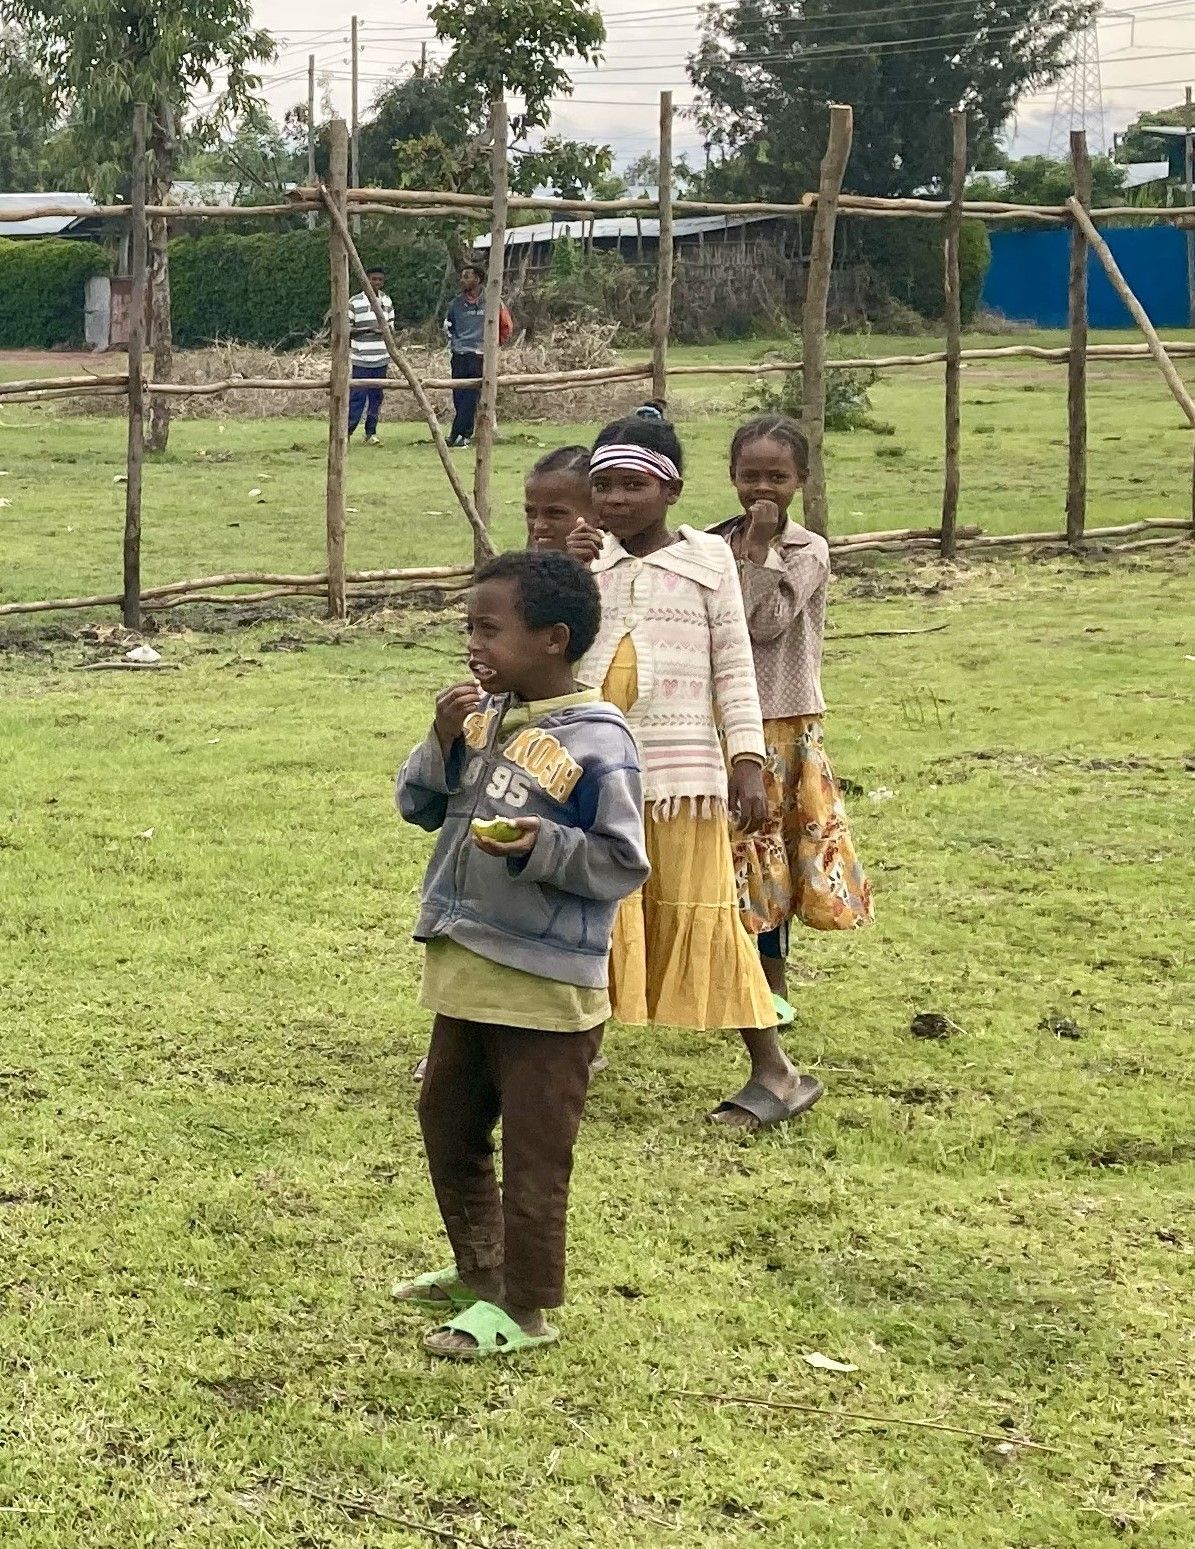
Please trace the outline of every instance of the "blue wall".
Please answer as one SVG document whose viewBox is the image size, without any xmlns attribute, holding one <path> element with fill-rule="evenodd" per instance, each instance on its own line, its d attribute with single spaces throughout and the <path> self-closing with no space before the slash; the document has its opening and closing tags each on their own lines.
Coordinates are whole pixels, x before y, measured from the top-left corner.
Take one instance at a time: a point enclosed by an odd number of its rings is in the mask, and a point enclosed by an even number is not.
<svg viewBox="0 0 1195 1549">
<path fill-rule="evenodd" d="M 982 306 L 1009 318 L 1048 327 L 1067 327 L 1067 292 L 1069 257 L 1069 232 L 1061 227 L 1041 230 L 991 232 L 991 260 L 982 289 Z M 1186 327 L 1189 321 L 1184 233 L 1171 226 L 1105 229 L 1104 236 L 1122 273 L 1157 328 Z M 1088 254 L 1088 318 L 1092 328 L 1129 328 L 1135 325 L 1111 286 L 1096 256 Z"/>
</svg>

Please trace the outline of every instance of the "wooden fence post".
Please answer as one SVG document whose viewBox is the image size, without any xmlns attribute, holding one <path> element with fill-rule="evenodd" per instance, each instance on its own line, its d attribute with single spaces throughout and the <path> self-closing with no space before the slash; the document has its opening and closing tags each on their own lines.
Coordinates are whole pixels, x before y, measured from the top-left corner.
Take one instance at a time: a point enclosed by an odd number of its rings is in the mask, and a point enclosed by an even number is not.
<svg viewBox="0 0 1195 1549">
<path fill-rule="evenodd" d="M 811 254 L 802 312 L 803 400 L 802 424 L 809 448 L 809 472 L 803 491 L 804 525 L 824 536 L 829 525 L 823 449 L 825 418 L 825 341 L 827 309 L 839 195 L 851 147 L 854 119 L 850 105 L 831 104 L 828 146 L 821 163 L 818 194 L 811 241 Z"/>
<path fill-rule="evenodd" d="M 493 201 L 491 223 L 491 239 L 485 293 L 484 341 L 482 382 L 477 415 L 473 503 L 483 528 L 488 531 L 492 519 L 491 496 L 493 453 L 496 429 L 497 380 L 500 366 L 500 317 L 504 274 L 509 172 L 508 167 L 508 118 L 504 96 L 498 91 L 491 104 L 491 168 Z M 475 535 L 474 560 L 479 566 L 488 556 L 479 537 Z"/>
<path fill-rule="evenodd" d="M 147 184 L 147 106 L 139 102 L 134 106 L 130 221 L 131 225 L 130 264 L 132 278 L 128 333 L 128 416 L 125 518 L 123 542 L 123 621 L 126 629 L 141 629 L 141 584 L 140 561 L 142 486 L 144 443 L 144 350 L 147 305 L 148 239 L 145 211 Z"/>
<path fill-rule="evenodd" d="M 658 198 L 659 208 L 658 271 L 655 305 L 653 315 L 652 396 L 664 403 L 667 398 L 667 360 L 670 329 L 674 255 L 673 224 L 673 98 L 671 90 L 660 93 Z"/>
<path fill-rule="evenodd" d="M 960 483 L 961 382 L 961 303 L 960 250 L 962 222 L 962 206 L 967 164 L 967 119 L 964 111 L 957 109 L 951 112 L 952 158 L 949 192 L 950 206 L 945 216 L 944 265 L 944 286 L 946 341 L 946 359 L 944 371 L 945 407 L 944 480 L 941 520 L 941 555 L 950 561 L 955 557 L 957 518 Z"/>
<path fill-rule="evenodd" d="M 1187 207 L 1191 206 L 1193 198 L 1193 135 L 1192 106 L 1192 89 L 1189 84 L 1185 90 L 1184 123 L 1186 132 L 1184 138 L 1184 202 Z M 1188 223 L 1185 228 L 1186 263 L 1188 298 L 1188 318 L 1189 326 L 1195 327 L 1195 229 Z"/>
<path fill-rule="evenodd" d="M 348 439 L 347 431 L 350 367 L 348 258 L 346 246 L 340 231 L 334 223 L 329 227 L 330 298 L 330 338 L 331 352 L 326 493 L 326 548 L 328 616 L 334 619 L 346 618 L 345 485 Z M 330 124 L 329 193 L 342 216 L 347 208 L 348 158 L 348 131 L 344 120 L 337 117 Z"/>
<path fill-rule="evenodd" d="M 1084 536 L 1087 499 L 1087 401 L 1088 292 L 1087 279 L 1088 243 L 1079 223 L 1072 223 L 1070 238 L 1070 258 L 1068 292 L 1069 332 L 1068 380 L 1068 471 L 1066 505 L 1066 535 L 1068 544 L 1077 548 Z M 1085 132 L 1077 129 L 1069 134 L 1075 198 L 1088 208 L 1092 199 L 1092 173 Z"/>
</svg>

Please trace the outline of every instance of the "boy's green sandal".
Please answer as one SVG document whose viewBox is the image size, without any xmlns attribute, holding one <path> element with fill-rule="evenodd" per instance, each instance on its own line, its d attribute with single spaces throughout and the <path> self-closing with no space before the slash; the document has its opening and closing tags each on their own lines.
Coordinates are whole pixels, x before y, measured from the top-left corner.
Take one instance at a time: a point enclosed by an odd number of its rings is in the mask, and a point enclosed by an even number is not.
<svg viewBox="0 0 1195 1549">
<path fill-rule="evenodd" d="M 478 1301 L 426 1336 L 423 1342 L 426 1350 L 436 1356 L 467 1361 L 514 1354 L 522 1351 L 555 1343 L 559 1338 L 559 1331 L 550 1325 L 542 1335 L 530 1335 L 501 1308 L 489 1302 Z M 442 1342 L 445 1334 L 464 1334 L 476 1342 L 470 1346 Z"/>
<path fill-rule="evenodd" d="M 462 1284 L 455 1267 L 451 1266 L 443 1270 L 424 1273 L 410 1281 L 397 1283 L 391 1288 L 392 1298 L 406 1305 L 439 1313 L 447 1310 L 455 1312 L 462 1311 L 476 1304 L 477 1296 Z"/>
</svg>

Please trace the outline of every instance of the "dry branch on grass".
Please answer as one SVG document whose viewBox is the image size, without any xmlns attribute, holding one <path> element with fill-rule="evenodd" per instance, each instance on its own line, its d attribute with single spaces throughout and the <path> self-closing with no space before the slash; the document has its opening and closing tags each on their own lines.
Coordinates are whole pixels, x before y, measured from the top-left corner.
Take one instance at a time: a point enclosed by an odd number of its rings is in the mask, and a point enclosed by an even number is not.
<svg viewBox="0 0 1195 1549">
<path fill-rule="evenodd" d="M 737 1405 L 795 1412 L 877 1426 L 905 1426 L 961 1435 L 988 1442 L 1059 1455 L 1062 1449 L 1034 1441 L 1011 1432 L 993 1433 L 933 1420 L 897 1415 L 884 1415 L 741 1395 L 683 1390 L 663 1390 L 671 1396 L 717 1404 Z"/>
</svg>

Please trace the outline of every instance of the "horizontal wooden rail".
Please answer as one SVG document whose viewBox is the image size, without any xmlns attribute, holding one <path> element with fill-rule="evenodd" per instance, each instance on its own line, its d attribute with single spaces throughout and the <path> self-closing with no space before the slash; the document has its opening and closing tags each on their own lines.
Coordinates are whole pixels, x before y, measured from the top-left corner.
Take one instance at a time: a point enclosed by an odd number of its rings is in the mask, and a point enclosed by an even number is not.
<svg viewBox="0 0 1195 1549">
<path fill-rule="evenodd" d="M 144 590 L 140 597 L 145 608 L 180 605 L 188 601 L 243 603 L 266 601 L 286 595 L 317 596 L 326 583 L 326 572 L 291 575 L 253 570 L 186 580 Z M 936 550 L 939 540 L 938 530 L 929 528 L 853 533 L 830 539 L 830 547 L 838 559 L 868 552 L 911 552 Z M 350 571 L 345 579 L 362 596 L 361 588 L 389 583 L 416 583 L 441 585 L 451 590 L 466 583 L 473 573 L 469 565 Z M 1146 518 L 1132 523 L 1087 530 L 1082 542 L 1101 541 L 1166 530 L 1178 536 L 1148 539 L 1123 546 L 1124 553 L 1148 547 L 1179 546 L 1193 541 L 1189 520 L 1174 518 Z M 960 529 L 960 549 L 1046 544 L 1067 545 L 1065 531 L 983 535 L 975 528 Z M 120 593 L 0 604 L 0 616 L 113 606 L 123 601 Z M 219 597 L 209 595 L 225 587 L 264 586 L 268 591 Z"/>
<path fill-rule="evenodd" d="M 608 366 L 553 372 L 506 373 L 499 377 L 499 385 L 522 393 L 645 379 L 652 374 L 650 360 Z M 88 376 L 29 378 L 0 383 L 0 397 L 20 402 L 94 394 L 119 395 L 127 389 L 127 375 L 105 373 Z M 179 397 L 216 396 L 236 391 L 281 390 L 320 392 L 329 390 L 328 376 L 300 378 L 234 377 L 199 383 L 145 383 L 146 392 Z M 681 377 L 722 376 L 756 377 L 802 371 L 800 359 L 742 364 L 719 363 L 670 365 L 669 375 Z M 964 363 L 1026 359 L 1065 364 L 1071 354 L 1067 346 L 1010 345 L 967 349 L 960 354 Z M 935 365 L 946 359 L 944 350 L 879 357 L 833 357 L 826 360 L 827 369 L 883 370 Z M 1147 344 L 1097 344 L 1088 346 L 1087 358 L 1094 361 L 1139 361 L 1152 357 Z M 426 391 L 443 391 L 480 385 L 480 379 L 430 378 L 421 383 Z M 353 380 L 351 385 L 391 392 L 412 390 L 399 378 Z M 1195 341 L 1168 341 L 1164 347 L 1172 358 L 1195 357 Z"/>
<path fill-rule="evenodd" d="M 351 213 L 400 214 L 426 218 L 483 219 L 491 209 L 490 195 L 435 191 L 358 188 L 347 191 Z M 297 188 L 286 201 L 257 206 L 160 204 L 146 207 L 147 217 L 179 220 L 277 218 L 323 208 L 316 188 Z M 510 209 L 568 216 L 635 214 L 658 215 L 658 201 L 639 197 L 582 200 L 535 196 L 510 196 Z M 810 191 L 798 202 L 728 202 L 679 199 L 673 202 L 674 215 L 795 219 L 810 215 L 819 195 Z M 947 201 L 925 198 L 888 198 L 843 193 L 840 197 L 841 213 L 938 219 L 946 213 Z M 1023 205 L 1002 201 L 969 200 L 962 205 L 965 214 L 993 221 L 1025 221 L 1067 225 L 1072 218 L 1066 205 Z M 42 219 L 126 219 L 130 212 L 126 205 L 98 205 L 87 207 L 51 203 L 3 212 L 3 221 L 17 223 Z M 1091 210 L 1092 220 L 1152 219 L 1183 225 L 1195 221 L 1195 208 L 1115 206 Z"/>
<path fill-rule="evenodd" d="M 327 572 L 292 575 L 261 571 L 251 571 L 214 575 L 171 583 L 142 590 L 141 601 L 146 604 L 170 597 L 181 598 L 188 594 L 208 592 L 227 587 L 253 585 L 294 590 L 316 589 L 327 584 Z M 347 571 L 346 581 L 352 583 L 419 582 L 424 583 L 452 582 L 472 575 L 472 566 L 457 565 L 381 570 Z M 47 611 L 77 609 L 115 605 L 123 601 L 120 594 L 0 604 L 0 616 Z"/>
</svg>

